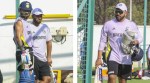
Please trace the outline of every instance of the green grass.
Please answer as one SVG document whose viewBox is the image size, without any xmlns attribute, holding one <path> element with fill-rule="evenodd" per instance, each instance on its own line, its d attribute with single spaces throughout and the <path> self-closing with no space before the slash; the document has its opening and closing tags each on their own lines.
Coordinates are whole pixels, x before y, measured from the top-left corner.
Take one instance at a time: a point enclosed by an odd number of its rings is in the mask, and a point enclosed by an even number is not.
<svg viewBox="0 0 150 83">
<path fill-rule="evenodd" d="M 145 80 L 137 79 L 133 79 L 126 82 L 129 83 L 150 83 L 150 80 Z"/>
<path fill-rule="evenodd" d="M 131 79 L 133 80 L 128 80 L 127 83 L 150 83 L 150 80 L 146 80 L 138 79 Z M 82 83 L 82 79 L 80 78 L 78 78 L 78 83 Z M 134 68 L 134 71 L 140 70 L 142 68 Z M 78 66 L 78 74 L 82 73 L 81 72 Z M 90 83 L 94 83 L 94 78 L 93 77 L 91 81 L 93 81 Z M 107 80 L 104 80 L 103 83 L 107 83 Z M 95 70 L 93 66 L 92 71 L 94 71 Z M 115 82 L 118 83 L 118 82 L 119 81 Z"/>
<path fill-rule="evenodd" d="M 128 80 L 127 83 L 150 83 L 150 80 L 146 80 L 136 79 L 131 79 L 133 80 Z M 103 83 L 107 83 L 106 79 L 105 81 L 104 79 Z M 94 83 L 94 79 L 93 82 L 91 83 Z M 118 83 L 118 82 L 119 81 L 115 82 Z"/>
<path fill-rule="evenodd" d="M 150 80 L 146 80 L 136 79 L 131 79 L 133 80 L 128 80 L 127 83 L 150 83 Z M 107 83 L 107 80 L 104 80 L 103 83 Z M 94 83 L 94 78 L 92 78 L 92 83 Z M 82 83 L 81 79 L 79 82 L 78 80 L 78 83 Z M 119 81 L 115 82 L 118 83 L 118 82 Z"/>
</svg>

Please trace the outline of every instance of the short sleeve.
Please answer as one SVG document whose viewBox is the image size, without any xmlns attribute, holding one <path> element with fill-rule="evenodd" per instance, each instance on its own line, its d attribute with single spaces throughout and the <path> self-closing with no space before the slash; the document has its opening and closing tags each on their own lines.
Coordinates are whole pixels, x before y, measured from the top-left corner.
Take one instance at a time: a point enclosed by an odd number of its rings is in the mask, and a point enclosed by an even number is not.
<svg viewBox="0 0 150 83">
<path fill-rule="evenodd" d="M 47 29 L 46 37 L 46 41 L 48 41 L 52 40 L 52 36 L 50 30 L 51 29 L 47 26 L 46 30 Z"/>
</svg>

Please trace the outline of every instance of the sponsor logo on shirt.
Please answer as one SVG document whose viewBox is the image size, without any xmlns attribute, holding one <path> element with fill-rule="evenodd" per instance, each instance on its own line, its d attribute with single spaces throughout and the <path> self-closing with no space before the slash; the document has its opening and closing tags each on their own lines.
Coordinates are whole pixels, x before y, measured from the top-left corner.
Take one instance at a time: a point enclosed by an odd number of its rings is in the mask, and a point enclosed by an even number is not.
<svg viewBox="0 0 150 83">
<path fill-rule="evenodd" d="M 115 30 L 115 28 L 114 26 L 112 30 Z"/>
<path fill-rule="evenodd" d="M 119 37 L 122 37 L 124 35 L 121 33 L 113 33 L 113 37 L 117 37 L 115 36 Z"/>
<path fill-rule="evenodd" d="M 46 36 L 35 36 L 34 35 L 33 40 L 45 39 L 46 39 Z"/>
<path fill-rule="evenodd" d="M 129 30 L 129 27 L 127 26 L 125 31 Z"/>
<path fill-rule="evenodd" d="M 28 35 L 32 33 L 31 31 L 27 31 Z"/>
<path fill-rule="evenodd" d="M 43 31 L 44 35 L 46 32 L 44 29 Z"/>
<path fill-rule="evenodd" d="M 34 30 L 33 33 L 35 33 Z"/>
</svg>

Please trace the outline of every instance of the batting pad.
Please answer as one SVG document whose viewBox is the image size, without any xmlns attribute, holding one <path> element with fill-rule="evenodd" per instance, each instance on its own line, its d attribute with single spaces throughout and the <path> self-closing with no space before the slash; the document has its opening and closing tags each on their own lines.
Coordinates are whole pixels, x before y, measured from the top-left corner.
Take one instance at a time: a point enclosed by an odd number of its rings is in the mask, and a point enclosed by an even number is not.
<svg viewBox="0 0 150 83">
<path fill-rule="evenodd" d="M 23 70 L 20 75 L 19 83 L 34 83 L 34 79 L 35 81 L 34 77 L 34 73 L 33 70 L 31 74 L 31 71 L 27 70 Z"/>
<path fill-rule="evenodd" d="M 127 30 L 123 33 L 123 37 L 121 45 L 122 49 L 122 50 L 125 54 L 129 54 L 129 55 L 133 54 L 133 52 L 132 47 L 130 43 L 135 39 L 136 32 L 131 31 Z"/>
</svg>

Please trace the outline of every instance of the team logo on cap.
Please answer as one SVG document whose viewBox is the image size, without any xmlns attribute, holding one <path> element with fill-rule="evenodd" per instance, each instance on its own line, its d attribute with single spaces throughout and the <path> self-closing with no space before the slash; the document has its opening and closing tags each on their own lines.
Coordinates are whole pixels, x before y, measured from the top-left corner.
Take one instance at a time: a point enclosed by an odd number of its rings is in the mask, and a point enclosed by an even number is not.
<svg viewBox="0 0 150 83">
<path fill-rule="evenodd" d="M 122 4 L 119 4 L 119 6 L 122 6 Z"/>
<path fill-rule="evenodd" d="M 29 3 L 26 3 L 26 8 L 29 8 L 30 7 Z"/>
</svg>

